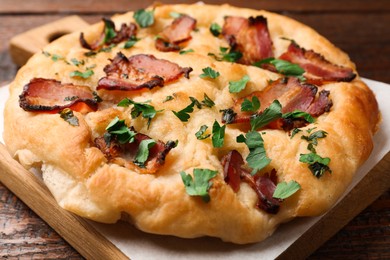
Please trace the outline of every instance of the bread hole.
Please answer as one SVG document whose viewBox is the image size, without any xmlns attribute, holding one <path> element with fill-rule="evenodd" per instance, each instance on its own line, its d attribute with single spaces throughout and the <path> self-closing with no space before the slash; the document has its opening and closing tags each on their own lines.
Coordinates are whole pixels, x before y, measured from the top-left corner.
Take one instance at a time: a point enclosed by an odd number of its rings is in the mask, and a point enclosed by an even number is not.
<svg viewBox="0 0 390 260">
<path fill-rule="evenodd" d="M 48 38 L 48 42 L 50 43 L 63 36 L 71 32 L 63 31 L 59 31 L 61 32 L 56 32 L 49 35 Z"/>
</svg>

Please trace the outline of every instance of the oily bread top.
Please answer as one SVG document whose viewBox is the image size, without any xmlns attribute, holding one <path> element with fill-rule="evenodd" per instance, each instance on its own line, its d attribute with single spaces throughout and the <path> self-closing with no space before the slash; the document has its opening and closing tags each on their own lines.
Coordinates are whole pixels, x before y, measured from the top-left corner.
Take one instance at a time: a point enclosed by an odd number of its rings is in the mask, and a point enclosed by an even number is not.
<svg viewBox="0 0 390 260">
<path fill-rule="evenodd" d="M 84 217 L 112 224 L 124 216 L 138 228 L 147 232 L 172 235 L 189 238 L 201 236 L 213 236 L 236 243 L 248 243 L 262 240 L 271 234 L 279 224 L 298 216 L 312 216 L 322 214 L 334 204 L 349 184 L 358 167 L 368 158 L 373 146 L 372 137 L 378 127 L 379 115 L 377 103 L 372 92 L 358 77 L 351 82 L 325 84 L 323 88 L 329 90 L 333 105 L 330 111 L 317 118 L 316 123 L 306 126 L 303 130 L 315 127 L 328 133 L 327 137 L 320 140 L 316 149 L 319 154 L 330 159 L 331 174 L 327 173 L 319 179 L 312 175 L 306 164 L 299 162 L 299 155 L 307 152 L 307 142 L 300 138 L 301 132 L 291 139 L 287 132 L 280 130 L 264 130 L 263 138 L 267 155 L 272 160 L 267 169 L 275 169 L 280 181 L 296 180 L 302 188 L 282 203 L 280 210 L 276 215 L 266 213 L 256 207 L 257 195 L 246 183 L 242 183 L 240 191 L 236 193 L 223 181 L 223 171 L 220 158 L 234 148 L 246 158 L 248 150 L 245 144 L 236 143 L 236 137 L 243 133 L 238 127 L 227 125 L 223 148 L 213 148 L 211 139 L 197 140 L 195 134 L 201 125 L 210 125 L 216 120 L 221 122 L 221 109 L 232 107 L 234 100 L 266 87 L 268 81 L 278 79 L 280 75 L 255 67 L 226 62 L 219 62 L 206 54 L 219 52 L 219 46 L 227 46 L 225 39 L 214 37 L 209 31 L 210 23 L 223 24 L 223 17 L 229 15 L 246 17 L 261 15 L 266 16 L 276 58 L 287 49 L 289 42 L 281 38 L 293 39 L 302 47 L 316 51 L 335 64 L 355 69 L 348 56 L 310 28 L 289 18 L 268 12 L 233 7 L 228 5 L 216 6 L 197 4 L 193 5 L 164 5 L 154 8 L 155 22 L 153 26 L 138 30 L 137 36 L 140 40 L 131 49 L 123 49 L 123 43 L 119 44 L 109 52 L 102 52 L 94 57 L 85 58 L 85 50 L 79 45 L 79 33 L 70 34 L 57 40 L 46 47 L 43 51 L 63 56 L 67 61 L 73 58 L 86 61 L 84 68 L 94 65 L 94 75 L 87 79 L 72 78 L 68 74 L 78 68 L 62 61 L 54 61 L 40 52 L 34 55 L 20 71 L 10 86 L 10 97 L 6 104 L 4 139 L 10 153 L 26 167 L 41 167 L 44 181 L 62 207 Z M 178 81 L 140 93 L 130 93 L 127 97 L 139 102 L 149 100 L 156 110 L 164 110 L 156 115 L 148 130 L 145 119 L 139 117 L 132 120 L 128 109 L 120 108 L 115 105 L 123 97 L 99 92 L 104 100 L 97 111 L 84 115 L 74 112 L 81 124 L 75 128 L 55 114 L 28 112 L 19 107 L 19 98 L 24 86 L 33 78 L 38 77 L 58 80 L 62 82 L 89 86 L 95 91 L 99 79 L 105 76 L 103 69 L 119 50 L 128 57 L 135 54 L 147 54 L 176 63 L 180 66 L 193 68 L 189 79 L 182 77 Z M 156 174 L 142 174 L 114 164 L 108 163 L 102 152 L 93 145 L 93 140 L 104 133 L 106 125 L 116 116 L 124 120 L 140 132 L 146 134 L 155 140 L 178 140 L 178 146 L 170 151 L 162 168 Z M 176 52 L 161 52 L 156 49 L 154 43 L 156 35 L 172 22 L 171 12 L 185 13 L 197 20 L 197 31 L 191 32 L 192 38 L 186 47 L 195 51 L 182 56 Z M 181 170 L 192 174 L 193 168 L 205 168 L 219 171 L 209 192 L 211 200 L 207 204 L 199 198 L 187 195 L 180 174 Z M 189 105 L 189 96 L 202 100 L 205 92 L 215 103 L 215 107 L 193 111 L 187 123 L 180 121 L 171 111 L 177 111 Z M 229 93 L 228 82 L 239 79 L 248 74 L 251 80 L 243 91 L 237 94 Z M 83 32 L 89 42 L 100 36 L 104 23 L 98 23 Z M 221 74 L 216 80 L 204 79 L 199 77 L 204 67 L 211 67 Z M 133 12 L 112 17 L 117 27 L 122 23 L 134 22 Z M 165 97 L 175 94 L 175 100 L 164 102 Z"/>
</svg>

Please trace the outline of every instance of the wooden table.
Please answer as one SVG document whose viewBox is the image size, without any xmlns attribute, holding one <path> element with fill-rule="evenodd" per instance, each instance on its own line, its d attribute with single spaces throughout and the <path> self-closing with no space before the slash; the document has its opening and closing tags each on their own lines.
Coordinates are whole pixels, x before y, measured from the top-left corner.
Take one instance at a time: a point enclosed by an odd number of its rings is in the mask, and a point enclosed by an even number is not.
<svg viewBox="0 0 390 260">
<path fill-rule="evenodd" d="M 361 76 L 390 84 L 390 1 L 386 0 L 367 1 L 363 0 L 319 0 L 315 1 L 305 0 L 283 0 L 275 1 L 269 0 L 243 1 L 231 1 L 230 4 L 273 11 L 289 16 L 313 27 L 336 45 L 348 53 L 357 66 Z M 27 30 L 72 14 L 77 14 L 90 23 L 99 21 L 102 16 L 109 16 L 115 13 L 138 9 L 149 5 L 154 1 L 129 1 L 121 0 L 108 2 L 101 0 L 80 1 L 76 0 L 59 1 L 47 0 L 26 1 L 18 0 L 0 0 L 0 86 L 12 80 L 18 68 L 12 61 L 8 52 L 8 42 L 15 35 Z M 10 259 L 23 258 L 65 258 L 78 259 L 82 257 L 54 231 L 5 187 L 0 182 L 0 256 Z M 310 259 L 335 258 L 360 259 L 390 259 L 390 191 L 387 190 L 367 208 L 352 220 L 342 229 L 310 256 Z M 218 4 L 229 1 L 207 1 Z M 179 3 L 174 0 L 170 3 Z M 367 192 L 372 192 L 368 187 Z"/>
</svg>

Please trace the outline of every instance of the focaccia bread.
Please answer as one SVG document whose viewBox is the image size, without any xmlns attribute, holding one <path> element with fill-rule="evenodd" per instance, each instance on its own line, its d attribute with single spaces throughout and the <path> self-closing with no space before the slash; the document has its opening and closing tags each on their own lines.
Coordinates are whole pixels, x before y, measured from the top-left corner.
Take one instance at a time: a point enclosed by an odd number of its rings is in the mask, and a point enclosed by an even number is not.
<svg viewBox="0 0 390 260">
<path fill-rule="evenodd" d="M 380 119 L 377 102 L 371 90 L 363 83 L 348 56 L 312 29 L 292 19 L 269 12 L 225 6 L 195 5 L 163 5 L 115 16 L 92 26 L 83 32 L 67 35 L 50 44 L 40 53 L 35 54 L 19 72 L 10 86 L 10 97 L 6 104 L 4 139 L 9 152 L 26 168 L 36 167 L 42 170 L 43 180 L 61 207 L 82 216 L 100 222 L 113 223 L 123 218 L 145 232 L 173 235 L 186 238 L 209 236 L 240 244 L 260 241 L 271 235 L 279 224 L 300 216 L 316 216 L 329 210 L 346 189 L 358 168 L 369 156 L 373 147 L 373 135 L 377 131 Z"/>
</svg>

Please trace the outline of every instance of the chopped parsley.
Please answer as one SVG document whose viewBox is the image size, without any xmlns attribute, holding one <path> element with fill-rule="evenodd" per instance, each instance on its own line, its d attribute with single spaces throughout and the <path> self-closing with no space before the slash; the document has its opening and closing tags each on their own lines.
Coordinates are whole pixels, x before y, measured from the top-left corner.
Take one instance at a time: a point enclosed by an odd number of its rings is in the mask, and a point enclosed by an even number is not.
<svg viewBox="0 0 390 260">
<path fill-rule="evenodd" d="M 218 37 L 222 32 L 222 28 L 219 24 L 215 23 L 212 23 L 209 28 L 209 29 L 213 36 Z"/>
<path fill-rule="evenodd" d="M 252 112 L 256 112 L 260 107 L 260 103 L 259 99 L 255 96 L 253 96 L 251 101 L 245 98 L 241 105 L 241 111 Z"/>
<path fill-rule="evenodd" d="M 152 147 L 156 144 L 156 141 L 152 139 L 141 140 L 135 159 L 134 162 L 137 166 L 144 167 L 144 163 L 145 163 L 149 156 L 149 152 Z"/>
<path fill-rule="evenodd" d="M 195 51 L 192 49 L 188 49 L 186 50 L 182 50 L 178 53 L 181 55 L 193 52 Z"/>
<path fill-rule="evenodd" d="M 136 38 L 134 35 L 130 37 L 125 43 L 123 48 L 126 49 L 128 49 L 134 46 L 139 40 L 140 39 Z"/>
<path fill-rule="evenodd" d="M 206 93 L 204 93 L 204 100 L 201 101 L 202 106 L 205 106 L 210 108 L 214 106 L 216 104 L 213 102 L 214 101 L 210 99 Z"/>
<path fill-rule="evenodd" d="M 79 126 L 79 122 L 77 117 L 75 116 L 74 115 L 72 110 L 68 108 L 66 108 L 59 112 L 61 118 L 63 119 L 71 125 L 74 126 Z"/>
<path fill-rule="evenodd" d="M 319 178 L 326 172 L 332 173 L 330 172 L 332 172 L 328 165 L 329 165 L 330 161 L 330 158 L 326 157 L 327 158 L 324 158 L 315 153 L 311 152 L 313 153 L 305 154 L 300 154 L 300 158 L 299 161 L 305 163 L 309 164 L 309 168 L 315 177 Z"/>
<path fill-rule="evenodd" d="M 211 179 L 215 177 L 218 173 L 219 172 L 207 169 L 202 169 L 196 168 L 194 169 L 193 170 L 193 179 L 190 174 L 186 174 L 183 170 L 180 174 L 186 190 L 186 193 L 191 196 L 200 196 L 205 203 L 206 201 L 206 203 L 210 201 L 210 196 L 208 192 L 212 185 Z"/>
<path fill-rule="evenodd" d="M 235 113 L 233 109 L 229 108 L 230 109 L 224 109 L 219 111 L 222 112 L 222 120 L 225 121 L 226 124 L 229 124 L 233 122 L 234 121 L 237 114 L 238 113 Z"/>
<path fill-rule="evenodd" d="M 147 105 L 148 101 L 142 103 L 136 102 L 128 98 L 124 99 L 118 103 L 118 106 L 123 107 L 127 107 L 133 104 L 133 108 L 131 110 L 131 114 L 132 118 L 136 118 L 142 114 L 142 117 L 148 120 L 147 125 L 149 128 L 152 119 L 154 118 L 157 113 L 157 112 L 161 112 L 161 110 L 157 111 L 156 111 L 154 107 L 148 104 Z"/>
<path fill-rule="evenodd" d="M 250 78 L 248 75 L 244 75 L 240 80 L 236 81 L 230 81 L 229 84 L 229 92 L 232 93 L 237 93 L 241 91 L 245 88 L 247 83 L 249 82 Z"/>
<path fill-rule="evenodd" d="M 272 58 L 268 58 L 254 63 L 253 65 L 259 67 L 264 64 L 270 64 L 274 65 L 276 69 L 279 73 L 284 75 L 287 76 L 291 76 L 296 77 L 302 81 L 306 80 L 305 79 L 303 75 L 303 73 L 306 71 L 298 65 L 289 62 L 284 60 Z"/>
<path fill-rule="evenodd" d="M 315 121 L 315 119 L 308 113 L 303 111 L 297 110 L 295 110 L 295 111 L 283 114 L 282 117 L 286 119 L 293 119 L 302 118 L 309 123 L 314 123 Z"/>
<path fill-rule="evenodd" d="M 110 42 L 112 39 L 116 37 L 117 33 L 115 31 L 115 25 L 111 20 L 107 19 L 103 19 L 105 27 L 104 30 L 104 43 Z"/>
<path fill-rule="evenodd" d="M 60 60 L 64 60 L 64 57 L 60 55 L 56 54 L 52 54 L 51 57 L 52 60 L 56 62 L 56 61 Z"/>
<path fill-rule="evenodd" d="M 269 107 L 264 110 L 261 114 L 256 115 L 250 119 L 251 130 L 254 131 L 268 124 L 273 121 L 282 117 L 282 113 L 281 111 L 282 107 L 279 101 L 278 100 L 274 100 Z"/>
<path fill-rule="evenodd" d="M 85 79 L 86 79 L 92 76 L 93 74 L 94 76 L 94 71 L 90 69 L 84 72 L 78 71 L 78 70 L 70 72 L 69 76 L 72 77 L 79 77 Z"/>
<path fill-rule="evenodd" d="M 198 140 L 202 140 L 207 138 L 212 134 L 205 134 L 205 133 L 208 128 L 208 126 L 206 125 L 202 125 L 199 130 L 195 133 L 195 135 Z"/>
<path fill-rule="evenodd" d="M 173 11 L 169 13 L 170 16 L 175 19 L 180 17 L 183 15 L 181 13 L 175 12 Z"/>
<path fill-rule="evenodd" d="M 105 135 L 105 140 L 110 140 L 111 135 L 112 135 L 116 136 L 119 143 L 121 144 L 130 143 L 134 142 L 134 138 L 136 134 L 137 133 L 133 131 L 125 124 L 125 120 L 121 120 L 117 117 L 115 117 L 108 125 L 106 128 L 108 135 Z"/>
<path fill-rule="evenodd" d="M 196 102 L 194 101 L 192 101 L 190 105 L 189 105 L 183 109 L 177 112 L 175 111 L 171 111 L 183 122 L 188 122 L 190 115 L 188 115 L 194 111 L 194 107 Z"/>
<path fill-rule="evenodd" d="M 289 197 L 298 191 L 301 187 L 299 183 L 293 180 L 289 181 L 291 182 L 285 183 L 287 182 L 282 182 L 278 183 L 275 190 L 273 194 L 273 198 L 281 199 L 285 199 Z"/>
<path fill-rule="evenodd" d="M 173 100 L 175 98 L 171 95 L 167 96 L 166 97 L 163 101 L 163 103 Z"/>
<path fill-rule="evenodd" d="M 226 125 L 220 126 L 218 122 L 215 119 L 212 129 L 212 141 L 213 147 L 218 148 L 222 147 L 224 143 L 224 139 L 225 133 Z"/>
<path fill-rule="evenodd" d="M 245 137 L 241 135 L 237 137 L 237 142 L 240 143 L 245 143 L 249 149 L 249 153 L 246 159 L 248 166 L 252 168 L 252 170 L 251 174 L 254 175 L 259 171 L 268 165 L 271 161 L 271 159 L 267 157 L 266 152 L 264 146 L 264 141 L 260 133 L 256 131 L 251 131 L 247 133 L 246 133 Z"/>
<path fill-rule="evenodd" d="M 297 133 L 302 131 L 302 130 L 298 128 L 294 128 L 291 133 L 291 135 L 290 139 L 292 139 Z"/>
<path fill-rule="evenodd" d="M 73 65 L 77 66 L 86 64 L 85 63 L 85 61 L 83 60 L 79 60 L 75 58 L 72 58 L 71 61 L 73 64 Z"/>
<path fill-rule="evenodd" d="M 154 10 L 148 11 L 144 9 L 140 9 L 134 13 L 133 17 L 137 23 L 141 28 L 145 28 L 150 26 L 153 25 L 154 21 Z"/>
<path fill-rule="evenodd" d="M 224 47 L 220 47 L 220 53 L 217 55 L 213 53 L 208 53 L 208 56 L 211 56 L 215 58 L 215 60 L 220 61 L 235 62 L 241 58 L 242 57 L 242 53 L 237 51 L 232 51 L 234 50 Z"/>
<path fill-rule="evenodd" d="M 208 78 L 215 79 L 220 76 L 220 73 L 214 70 L 210 67 L 207 67 L 202 69 L 203 72 L 204 73 L 199 76 L 202 78 Z"/>
</svg>

